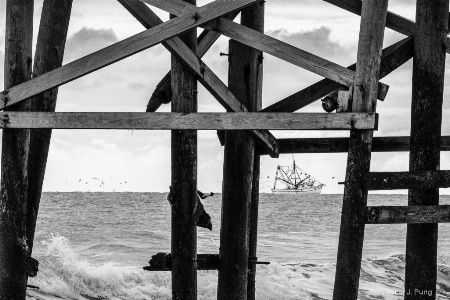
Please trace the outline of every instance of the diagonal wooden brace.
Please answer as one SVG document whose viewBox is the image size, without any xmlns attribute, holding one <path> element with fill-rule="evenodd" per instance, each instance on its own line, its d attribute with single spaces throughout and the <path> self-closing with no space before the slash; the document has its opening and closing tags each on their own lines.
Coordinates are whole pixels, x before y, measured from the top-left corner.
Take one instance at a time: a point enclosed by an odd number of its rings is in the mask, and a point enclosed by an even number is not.
<svg viewBox="0 0 450 300">
<path fill-rule="evenodd" d="M 388 11 L 386 18 L 386 27 L 396 31 L 405 35 L 412 36 L 415 32 L 415 23 L 408 19 Z M 322 0 L 348 11 L 361 16 L 362 1 L 358 0 Z M 446 42 L 446 52 L 450 54 L 450 38 L 447 37 Z"/>
<path fill-rule="evenodd" d="M 254 48 L 272 55 L 300 67 L 327 78 L 346 86 L 351 86 L 354 81 L 355 74 L 353 71 L 308 52 L 295 47 L 257 31 L 233 22 L 224 18 L 219 18 L 216 22 L 202 25 L 204 28 L 217 31 L 230 38 Z M 153 0 L 144 0 L 145 2 L 171 13 L 177 15 L 186 11 L 192 12 L 197 7 L 179 0 L 169 0 L 165 1 Z M 383 100 L 387 94 L 388 86 L 380 82 L 378 89 L 378 99 Z"/>
<path fill-rule="evenodd" d="M 323 79 L 283 99 L 261 110 L 261 112 L 293 112 L 302 108 L 316 101 L 321 98 L 342 88 L 342 85 L 328 79 Z M 413 37 L 408 37 L 384 49 L 382 52 L 380 71 L 380 79 L 386 76 L 409 60 L 413 55 L 414 42 Z M 356 64 L 347 67 L 352 70 L 355 70 Z"/>
<path fill-rule="evenodd" d="M 195 74 L 197 78 L 205 87 L 221 104 L 227 111 L 234 112 L 245 112 L 249 110 L 234 96 L 228 88 L 190 48 L 178 37 L 174 37 L 162 43 L 166 48 L 189 68 L 189 70 Z M 134 15 L 139 15 L 138 19 L 141 23 L 145 22 L 146 26 L 152 27 L 162 23 L 162 20 L 149 8 L 145 9 L 138 4 L 139 1 L 133 0 L 118 0 Z M 265 130 L 252 130 L 250 132 L 263 147 L 269 152 L 271 157 L 278 157 L 279 153 L 279 149 L 277 141 L 269 131 Z"/>
<path fill-rule="evenodd" d="M 187 13 L 140 33 L 91 54 L 26 82 L 15 86 L 0 93 L 0 109 L 13 105 L 31 97 L 81 77 L 151 47 L 164 41 L 217 18 L 255 3 L 258 0 L 234 0 L 232 1 L 225 1 L 213 2 L 204 6 L 197 8 L 195 13 Z"/>
</svg>

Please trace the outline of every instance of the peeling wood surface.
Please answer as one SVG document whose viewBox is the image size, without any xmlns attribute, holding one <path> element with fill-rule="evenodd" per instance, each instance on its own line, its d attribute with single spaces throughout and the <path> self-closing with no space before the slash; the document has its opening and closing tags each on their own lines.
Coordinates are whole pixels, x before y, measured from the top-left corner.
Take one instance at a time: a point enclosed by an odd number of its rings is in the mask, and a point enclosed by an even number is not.
<svg viewBox="0 0 450 300">
<path fill-rule="evenodd" d="M 189 113 L 150 113 L 106 112 L 102 113 L 94 112 L 11 112 L 0 112 L 0 128 L 16 129 L 21 128 L 43 128 L 66 129 L 138 129 L 161 130 L 189 129 L 202 130 L 261 130 L 261 128 L 272 130 L 329 130 L 374 129 L 376 125 L 375 114 L 359 113 L 342 113 L 338 114 L 316 113 Z"/>
<path fill-rule="evenodd" d="M 410 224 L 415 223 L 446 223 L 450 222 L 450 205 L 435 205 L 431 206 L 376 206 L 360 207 L 360 220 L 366 224 L 393 224 L 406 223 Z"/>
</svg>

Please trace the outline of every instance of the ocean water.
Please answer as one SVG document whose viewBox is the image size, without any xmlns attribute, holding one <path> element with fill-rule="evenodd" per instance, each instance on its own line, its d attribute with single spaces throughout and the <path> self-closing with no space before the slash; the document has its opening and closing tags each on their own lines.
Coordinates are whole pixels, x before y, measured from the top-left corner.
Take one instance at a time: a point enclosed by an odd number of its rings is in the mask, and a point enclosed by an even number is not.
<svg viewBox="0 0 450 300">
<path fill-rule="evenodd" d="M 40 288 L 29 288 L 26 299 L 171 299 L 171 281 L 169 272 L 149 272 L 142 269 L 156 252 L 170 252 L 170 207 L 163 193 L 44 193 L 41 202 L 37 226 L 33 256 L 39 260 L 40 268 L 37 277 L 29 279 L 29 284 Z M 331 299 L 334 279 L 342 199 L 342 195 L 287 195 L 261 194 L 258 245 L 258 257 L 260 261 L 270 261 L 271 265 L 257 265 L 256 297 L 263 300 L 304 299 Z M 403 299 L 406 225 L 367 225 L 366 230 L 360 284 L 359 299 Z M 198 253 L 219 253 L 221 195 L 217 194 L 202 201 L 206 210 L 212 217 L 213 230 L 198 228 Z M 438 299 L 450 299 L 450 224 L 439 224 L 438 272 Z M 198 299 L 215 299 L 217 288 L 217 271 L 198 271 Z M 407 205 L 407 195 L 369 195 L 369 205 Z M 441 196 L 441 204 L 450 204 L 450 196 Z"/>
</svg>

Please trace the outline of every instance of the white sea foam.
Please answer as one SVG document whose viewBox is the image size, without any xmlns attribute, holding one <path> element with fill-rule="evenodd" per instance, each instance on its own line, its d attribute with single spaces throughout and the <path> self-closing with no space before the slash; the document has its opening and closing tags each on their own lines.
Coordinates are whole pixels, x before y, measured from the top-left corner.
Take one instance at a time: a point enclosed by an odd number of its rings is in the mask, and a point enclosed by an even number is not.
<svg viewBox="0 0 450 300">
<path fill-rule="evenodd" d="M 92 297 L 99 299 L 170 299 L 170 292 L 171 281 L 169 272 L 147 272 L 135 267 L 124 267 L 112 262 L 101 264 L 94 264 L 79 256 L 70 246 L 68 239 L 63 236 L 53 235 L 41 243 L 47 248 L 45 254 L 38 258 L 40 262 L 40 271 L 37 277 L 30 280 L 30 284 L 38 286 L 39 290 L 28 289 L 28 299 L 88 299 Z M 266 266 L 258 266 L 257 277 L 257 299 L 265 300 L 300 299 L 330 299 L 332 295 L 332 289 L 336 264 L 314 264 L 310 263 L 294 264 L 281 264 L 273 263 Z M 383 259 L 363 259 L 360 286 L 360 299 L 401 299 L 404 276 L 404 255 L 397 254 Z M 198 299 L 215 299 L 217 290 L 217 271 L 198 271 Z M 448 299 L 450 283 L 450 269 L 448 265 L 448 257 L 440 257 L 438 277 L 438 299 Z"/>
</svg>

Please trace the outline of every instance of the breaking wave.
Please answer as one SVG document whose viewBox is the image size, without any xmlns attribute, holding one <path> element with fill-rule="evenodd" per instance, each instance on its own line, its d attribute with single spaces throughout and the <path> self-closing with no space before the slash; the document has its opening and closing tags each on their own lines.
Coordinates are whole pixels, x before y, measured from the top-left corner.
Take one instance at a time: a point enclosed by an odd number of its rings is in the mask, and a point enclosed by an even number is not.
<svg viewBox="0 0 450 300">
<path fill-rule="evenodd" d="M 122 266 L 114 262 L 100 263 L 94 263 L 88 258 L 76 252 L 71 246 L 68 239 L 63 236 L 53 235 L 43 241 L 37 258 L 40 262 L 40 270 L 37 277 L 30 279 L 29 284 L 40 288 L 29 288 L 27 292 L 27 299 L 87 299 L 91 300 L 98 299 L 106 300 L 123 299 L 171 299 L 171 280 L 169 272 L 147 272 L 138 267 Z M 335 264 L 316 264 L 310 263 L 278 264 L 273 262 L 269 265 L 258 266 L 256 298 L 264 300 L 301 299 L 331 299 L 335 269 Z M 359 299 L 403 299 L 404 270 L 405 258 L 403 254 L 394 254 L 384 258 L 374 259 L 364 259 L 362 264 Z M 217 271 L 198 271 L 198 299 L 215 299 L 217 288 Z M 437 299 L 450 299 L 450 257 L 439 256 Z"/>
</svg>

